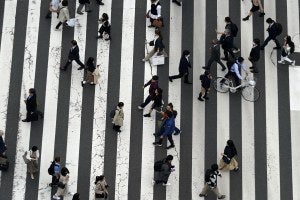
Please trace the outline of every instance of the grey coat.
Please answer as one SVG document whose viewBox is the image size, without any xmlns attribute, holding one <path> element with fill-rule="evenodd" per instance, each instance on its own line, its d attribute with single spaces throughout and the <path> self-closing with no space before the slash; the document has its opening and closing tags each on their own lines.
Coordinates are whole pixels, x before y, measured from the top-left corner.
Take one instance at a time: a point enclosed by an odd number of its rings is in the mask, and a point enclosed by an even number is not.
<svg viewBox="0 0 300 200">
<path fill-rule="evenodd" d="M 115 124 L 117 126 L 123 126 L 124 114 L 123 109 L 118 107 L 118 105 L 115 112 L 115 115 L 113 119 L 113 124 Z"/>
<path fill-rule="evenodd" d="M 166 163 L 162 164 L 162 166 L 161 170 L 158 174 L 158 180 L 160 180 L 164 182 L 167 182 L 169 177 L 171 173 L 171 164 L 167 163 Z"/>
</svg>

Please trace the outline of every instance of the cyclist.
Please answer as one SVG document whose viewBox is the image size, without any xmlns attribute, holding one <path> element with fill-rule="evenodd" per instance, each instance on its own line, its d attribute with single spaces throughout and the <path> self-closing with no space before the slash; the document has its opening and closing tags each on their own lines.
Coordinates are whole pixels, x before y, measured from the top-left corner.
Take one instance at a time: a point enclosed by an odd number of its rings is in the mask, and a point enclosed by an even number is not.
<svg viewBox="0 0 300 200">
<path fill-rule="evenodd" d="M 233 76 L 234 77 L 235 85 L 238 86 L 241 84 L 242 77 L 241 74 L 241 69 L 243 69 L 246 73 L 247 76 L 248 74 L 248 73 L 246 69 L 246 65 L 244 63 L 244 58 L 242 57 L 238 57 L 238 59 L 233 62 L 231 61 L 227 62 L 227 65 L 231 67 L 230 68 L 225 76 L 227 79 L 229 76 Z"/>
</svg>

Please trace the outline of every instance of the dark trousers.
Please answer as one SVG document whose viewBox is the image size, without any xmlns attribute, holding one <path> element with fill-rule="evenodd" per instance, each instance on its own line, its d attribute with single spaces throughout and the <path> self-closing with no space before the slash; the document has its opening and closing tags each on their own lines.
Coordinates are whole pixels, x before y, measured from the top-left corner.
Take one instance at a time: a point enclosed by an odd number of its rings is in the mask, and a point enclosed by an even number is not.
<svg viewBox="0 0 300 200">
<path fill-rule="evenodd" d="M 167 181 L 159 180 L 155 180 L 156 185 L 157 184 L 161 184 L 162 183 L 167 184 Z"/>
<path fill-rule="evenodd" d="M 223 69 L 225 68 L 226 70 L 226 68 L 224 64 L 222 63 L 220 59 L 216 59 L 212 57 L 209 58 L 206 68 L 207 67 L 209 70 L 211 66 L 214 61 L 215 61 L 222 66 L 222 70 Z"/>
<path fill-rule="evenodd" d="M 180 132 L 180 128 L 179 130 L 175 125 L 175 133 L 179 133 Z"/>
<path fill-rule="evenodd" d="M 105 32 L 109 35 L 110 35 L 110 25 L 109 27 L 105 27 L 102 25 L 99 30 L 98 33 L 99 31 L 100 35 L 101 37 L 104 31 Z"/>
<path fill-rule="evenodd" d="M 172 134 L 169 134 L 167 137 L 171 145 L 174 146 L 174 142 L 172 138 Z M 163 138 L 160 138 L 158 142 L 160 144 L 162 144 Z"/>
<path fill-rule="evenodd" d="M 250 61 L 252 64 L 253 70 L 257 72 L 258 72 L 257 65 L 256 66 L 257 62 L 258 61 L 254 61 L 250 60 Z"/>
<path fill-rule="evenodd" d="M 31 114 L 32 111 L 27 111 L 26 116 L 26 121 L 29 121 L 27 122 L 32 121 L 36 121 L 38 120 L 38 116 L 41 116 L 39 117 L 43 118 L 43 113 L 41 111 L 37 110 L 32 112 L 34 112 L 34 114 Z"/>
<path fill-rule="evenodd" d="M 113 124 L 113 129 L 116 131 L 120 131 L 120 127 L 122 126 L 114 125 Z"/>
<path fill-rule="evenodd" d="M 235 86 L 239 86 L 241 83 L 240 79 L 239 78 L 236 74 L 237 73 L 233 72 L 229 71 L 225 76 L 227 78 L 229 78 L 229 76 L 233 77 L 235 82 Z"/>
<path fill-rule="evenodd" d="M 264 48 L 269 42 L 269 41 L 273 40 L 275 42 L 276 46 L 276 47 L 280 48 L 280 46 L 279 42 L 276 38 L 275 36 L 275 38 L 271 38 L 269 35 L 265 40 L 261 47 L 262 48 Z"/>
<path fill-rule="evenodd" d="M 224 52 L 224 56 L 227 61 L 228 59 L 228 52 L 231 56 L 233 60 L 235 57 L 233 52 L 231 48 L 223 48 Z"/>
<path fill-rule="evenodd" d="M 52 176 L 52 179 L 51 186 L 56 186 L 58 184 L 59 180 L 60 179 L 55 176 Z"/>
<path fill-rule="evenodd" d="M 56 25 L 56 29 L 60 29 L 59 28 L 62 24 L 62 22 L 60 22 Z"/>
<path fill-rule="evenodd" d="M 180 72 L 179 73 L 178 75 L 170 76 L 171 79 L 175 79 L 182 78 L 184 75 L 184 82 L 188 82 L 188 73 L 184 73 Z"/>
<path fill-rule="evenodd" d="M 148 96 L 145 101 L 145 102 L 140 105 L 140 106 L 144 108 L 146 106 L 150 103 L 152 99 L 150 95 L 148 95 Z"/>
<path fill-rule="evenodd" d="M 78 65 L 79 65 L 84 68 L 85 66 L 79 59 L 78 57 L 78 59 L 74 59 Z M 74 60 L 69 60 L 68 58 L 68 60 L 63 68 L 66 69 L 67 69 L 68 65 Z"/>
</svg>

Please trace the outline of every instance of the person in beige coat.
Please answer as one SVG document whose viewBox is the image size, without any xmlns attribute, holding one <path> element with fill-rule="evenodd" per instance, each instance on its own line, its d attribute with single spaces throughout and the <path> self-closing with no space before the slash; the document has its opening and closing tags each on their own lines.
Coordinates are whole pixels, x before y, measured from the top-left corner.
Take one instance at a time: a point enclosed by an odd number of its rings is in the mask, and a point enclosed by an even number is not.
<svg viewBox="0 0 300 200">
<path fill-rule="evenodd" d="M 115 114 L 113 120 L 113 122 L 111 122 L 115 125 L 113 125 L 113 129 L 118 132 L 121 132 L 120 127 L 123 126 L 124 115 L 123 110 L 124 103 L 123 102 L 119 102 L 115 110 Z"/>
<path fill-rule="evenodd" d="M 69 181 L 69 170 L 65 167 L 64 166 L 61 170 L 61 172 L 59 180 L 57 192 L 53 196 L 54 199 L 60 199 L 60 196 L 65 196 L 67 194 L 68 190 L 68 185 L 67 185 Z"/>
<path fill-rule="evenodd" d="M 69 11 L 67 5 L 68 7 L 68 1 L 64 0 L 62 2 L 62 6 L 60 10 L 59 11 L 59 20 L 60 20 L 56 27 L 56 30 L 59 30 L 59 28 L 62 24 L 63 23 L 69 20 L 70 19 L 69 15 Z"/>
<path fill-rule="evenodd" d="M 107 199 L 108 195 L 108 189 L 107 191 L 108 185 L 106 182 L 105 177 L 106 176 L 102 175 L 100 176 L 96 176 L 95 185 L 95 200 L 106 199 Z"/>
<path fill-rule="evenodd" d="M 99 84 L 100 83 L 99 78 L 100 80 L 100 74 L 99 65 L 97 65 L 97 66 L 92 74 L 94 79 L 94 84 Z"/>
<path fill-rule="evenodd" d="M 25 163 L 27 166 L 27 173 L 29 173 L 31 177 L 31 179 L 34 179 L 34 174 L 38 172 L 39 170 L 38 162 L 39 156 L 39 151 L 37 146 L 33 146 L 28 152 L 26 151 L 23 156 L 23 159 Z"/>
</svg>

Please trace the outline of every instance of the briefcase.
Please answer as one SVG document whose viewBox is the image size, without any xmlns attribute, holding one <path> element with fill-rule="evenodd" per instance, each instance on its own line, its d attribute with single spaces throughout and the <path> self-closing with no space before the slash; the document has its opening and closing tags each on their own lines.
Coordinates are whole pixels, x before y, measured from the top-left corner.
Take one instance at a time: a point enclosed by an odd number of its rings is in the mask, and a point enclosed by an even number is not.
<svg viewBox="0 0 300 200">
<path fill-rule="evenodd" d="M 153 55 L 151 59 L 149 60 L 151 60 L 151 64 L 153 65 L 157 65 L 155 66 L 160 65 L 164 65 L 165 61 L 164 56 L 163 55 L 159 55 L 159 56 L 155 54 L 156 55 Z"/>
</svg>

